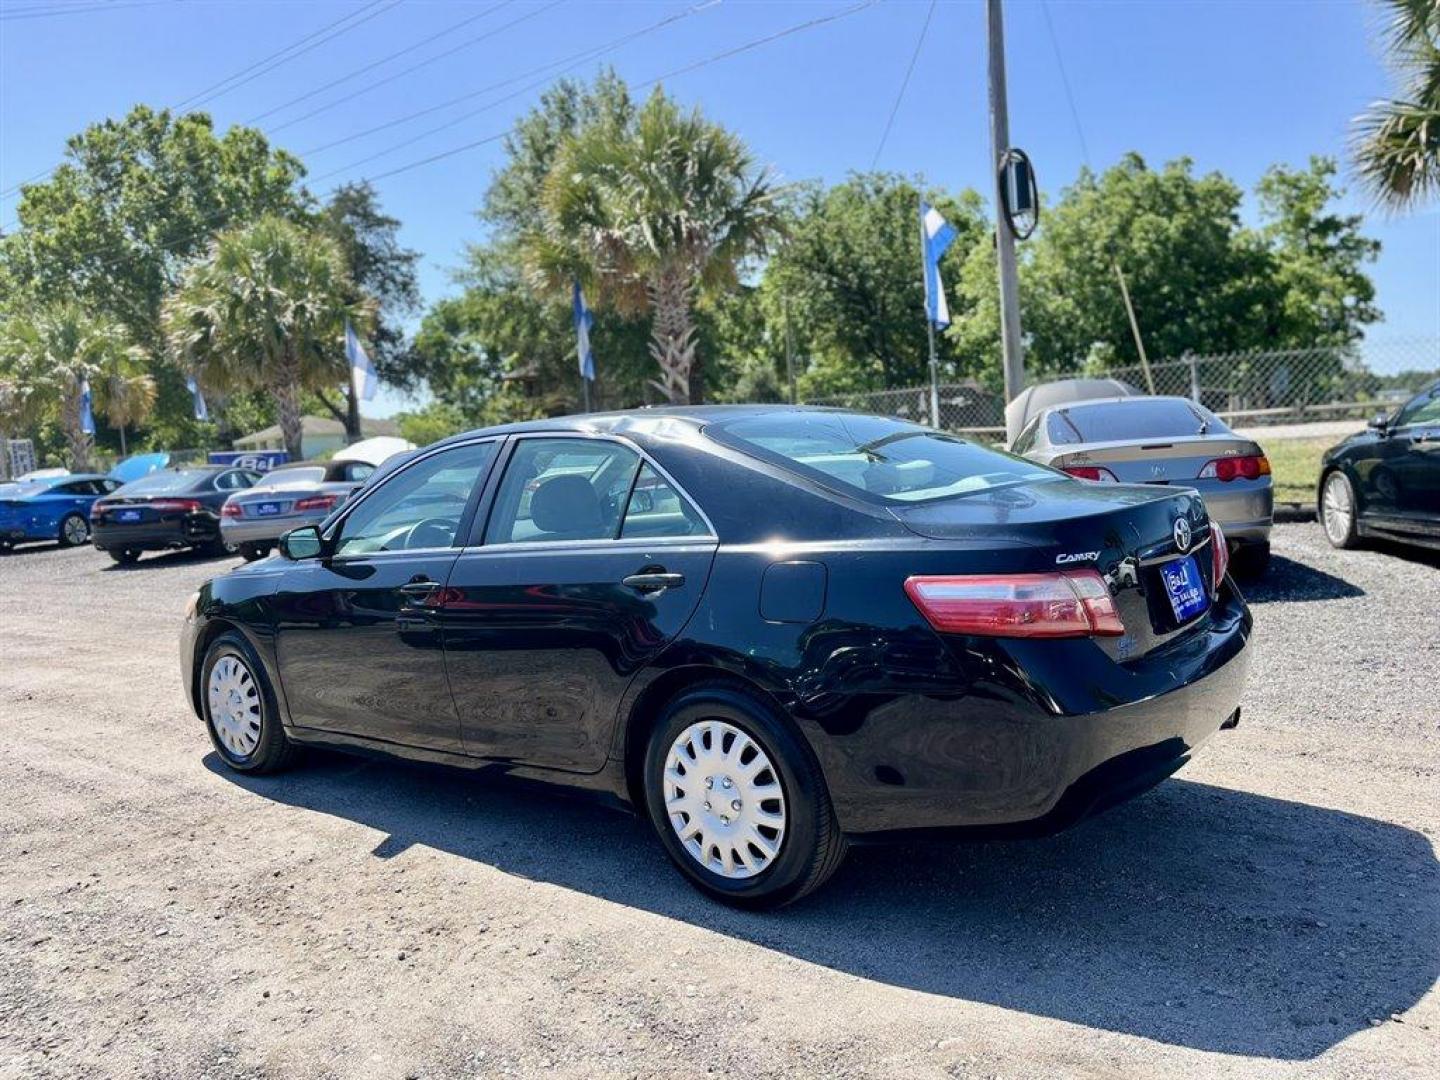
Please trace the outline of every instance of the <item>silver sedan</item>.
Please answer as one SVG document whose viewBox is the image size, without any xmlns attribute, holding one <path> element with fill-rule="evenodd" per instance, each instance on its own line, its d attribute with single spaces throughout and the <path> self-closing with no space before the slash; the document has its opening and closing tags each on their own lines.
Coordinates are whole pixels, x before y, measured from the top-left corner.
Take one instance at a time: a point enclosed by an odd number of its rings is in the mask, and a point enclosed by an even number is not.
<svg viewBox="0 0 1440 1080">
<path fill-rule="evenodd" d="M 1273 491 L 1269 461 L 1258 443 L 1233 433 L 1216 415 L 1184 397 L 1129 396 L 1088 400 L 1046 408 L 1028 422 L 1011 447 L 1012 452 L 1092 482 L 1167 485 L 1194 489 L 1203 496 L 1210 518 L 1220 524 L 1232 547 L 1234 568 L 1240 573 L 1259 574 L 1268 564 L 1273 513 Z"/>
<path fill-rule="evenodd" d="M 238 546 L 244 558 L 252 561 L 266 556 L 282 534 L 300 525 L 318 524 L 347 499 L 375 471 L 376 466 L 365 461 L 347 460 L 324 462 L 300 462 L 275 469 L 254 486 L 228 499 L 221 509 L 220 530 L 225 543 Z"/>
</svg>

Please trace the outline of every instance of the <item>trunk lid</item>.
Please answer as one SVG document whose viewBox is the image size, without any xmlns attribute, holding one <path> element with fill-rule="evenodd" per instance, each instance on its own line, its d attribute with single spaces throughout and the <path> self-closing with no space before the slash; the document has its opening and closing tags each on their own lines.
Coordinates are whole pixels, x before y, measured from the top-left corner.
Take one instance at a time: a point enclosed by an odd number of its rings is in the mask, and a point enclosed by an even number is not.
<svg viewBox="0 0 1440 1080">
<path fill-rule="evenodd" d="M 1195 481 L 1206 463 L 1222 457 L 1258 455 L 1263 452 L 1256 442 L 1233 435 L 1198 435 L 1193 436 L 1165 437 L 1142 441 L 1133 440 L 1085 444 L 1056 455 L 1049 463 L 1058 469 L 1073 466 L 1098 466 L 1106 468 L 1122 483 L 1167 484 L 1183 485 Z"/>
<path fill-rule="evenodd" d="M 1105 579 L 1125 627 L 1124 637 L 1095 639 L 1117 662 L 1140 657 L 1167 641 L 1208 622 L 1213 593 L 1209 522 L 1202 499 L 1192 491 L 1161 486 L 1090 483 L 1060 478 L 999 487 L 910 507 L 891 508 L 904 527 L 927 539 L 1023 545 L 1013 571 L 1030 573 L 1095 569 Z M 1170 596 L 1186 559 L 1191 559 L 1205 596 L 1204 611 L 1181 618 Z"/>
</svg>

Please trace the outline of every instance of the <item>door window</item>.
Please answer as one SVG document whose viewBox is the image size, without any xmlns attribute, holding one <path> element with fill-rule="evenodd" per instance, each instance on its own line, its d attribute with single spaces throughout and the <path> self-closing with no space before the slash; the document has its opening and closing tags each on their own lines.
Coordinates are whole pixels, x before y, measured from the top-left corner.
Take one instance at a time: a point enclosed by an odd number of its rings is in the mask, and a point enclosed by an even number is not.
<svg viewBox="0 0 1440 1080">
<path fill-rule="evenodd" d="M 533 438 L 520 441 L 508 465 L 485 538 L 487 544 L 501 543 L 614 538 L 618 533 L 623 509 L 641 463 L 638 453 L 610 440 Z"/>
<path fill-rule="evenodd" d="M 483 442 L 458 447 L 428 457 L 391 477 L 365 499 L 342 523 L 336 555 L 353 555 L 384 551 L 430 549 L 452 546 L 472 492 L 484 476 L 495 453 L 495 442 Z"/>
<path fill-rule="evenodd" d="M 1395 427 L 1417 424 L 1440 423 L 1440 389 L 1427 395 L 1419 395 L 1405 406 L 1397 418 Z"/>
</svg>

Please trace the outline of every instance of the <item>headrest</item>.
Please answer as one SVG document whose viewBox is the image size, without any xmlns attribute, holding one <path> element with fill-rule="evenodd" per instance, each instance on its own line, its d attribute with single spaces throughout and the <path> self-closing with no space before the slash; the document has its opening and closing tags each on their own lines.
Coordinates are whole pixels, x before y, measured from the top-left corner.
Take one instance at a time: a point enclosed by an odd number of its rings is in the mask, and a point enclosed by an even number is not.
<svg viewBox="0 0 1440 1080">
<path fill-rule="evenodd" d="M 599 498 L 587 478 L 575 474 L 563 474 L 543 480 L 531 497 L 530 509 L 531 519 L 536 528 L 547 533 L 577 534 L 583 537 L 596 536 L 602 528 L 603 522 Z"/>
</svg>

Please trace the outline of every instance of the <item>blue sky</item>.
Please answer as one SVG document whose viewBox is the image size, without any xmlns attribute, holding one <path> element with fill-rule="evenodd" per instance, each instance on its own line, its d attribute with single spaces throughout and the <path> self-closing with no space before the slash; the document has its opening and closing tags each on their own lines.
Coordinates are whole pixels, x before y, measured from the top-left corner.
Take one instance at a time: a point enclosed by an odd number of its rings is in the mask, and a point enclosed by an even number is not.
<svg viewBox="0 0 1440 1080">
<path fill-rule="evenodd" d="M 696 0 L 597 3 L 561 0 L 114 0 L 107 11 L 96 0 L 0 0 L 0 190 L 55 165 L 66 136 L 137 101 L 171 106 L 348 14 L 352 28 L 204 104 L 221 127 L 255 120 L 280 145 L 302 154 L 320 193 L 342 180 L 371 177 L 504 131 L 540 94 L 516 77 L 695 7 Z M 1271 162 L 1303 164 L 1311 154 L 1342 155 L 1349 119 L 1391 85 L 1376 47 L 1378 9 L 1352 0 L 1213 2 L 1050 0 L 1048 7 L 1092 164 L 1102 168 L 1132 148 L 1154 164 L 1187 154 L 1201 171 L 1220 170 L 1248 189 Z M 836 180 L 871 163 L 929 3 L 892 0 L 665 80 L 668 90 L 743 134 L 756 154 L 787 178 Z M 955 188 L 984 186 L 988 159 L 983 3 L 940 3 L 879 165 Z M 404 221 L 403 241 L 423 253 L 422 284 L 427 303 L 453 291 L 449 278 L 467 242 L 481 236 L 473 212 L 501 155 L 495 141 L 376 181 L 386 208 Z M 1084 158 L 1039 0 L 1010 0 L 1006 12 L 1012 139 L 1033 157 L 1042 186 L 1053 194 L 1074 177 Z M 629 43 L 603 58 L 635 84 L 801 23 L 854 6 L 854 0 L 766 3 L 722 0 Z M 1373 270 L 1386 320 L 1369 333 L 1375 341 L 1440 335 L 1440 207 L 1399 219 L 1372 215 L 1367 228 L 1385 247 Z M 328 150 L 305 151 L 506 79 L 506 87 Z M 275 108 L 433 35 L 436 40 L 287 108 Z M 406 404 L 384 393 L 367 411 L 382 415 Z M 450 50 L 455 51 L 372 90 L 369 85 Z M 0 220 L 14 221 L 14 196 L 0 200 Z M 305 119 L 302 115 L 361 89 L 365 92 Z M 1358 192 L 1345 201 L 1354 211 L 1368 208 Z M 578 66 L 576 75 L 594 72 L 599 59 Z M 415 137 L 452 120 L 446 131 Z"/>
</svg>

